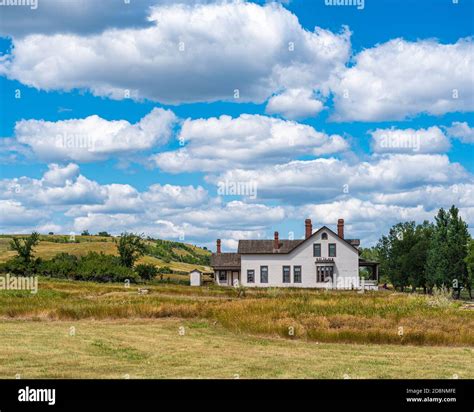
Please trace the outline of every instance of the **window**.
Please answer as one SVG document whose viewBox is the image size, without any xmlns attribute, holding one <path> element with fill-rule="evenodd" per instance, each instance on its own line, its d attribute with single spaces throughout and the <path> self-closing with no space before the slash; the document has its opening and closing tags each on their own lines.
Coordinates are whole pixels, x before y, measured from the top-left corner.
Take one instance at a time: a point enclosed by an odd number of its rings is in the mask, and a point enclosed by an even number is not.
<svg viewBox="0 0 474 412">
<path fill-rule="evenodd" d="M 260 282 L 263 283 L 268 283 L 268 266 L 260 266 Z"/>
<path fill-rule="evenodd" d="M 336 244 L 334 243 L 330 243 L 328 246 L 328 256 L 331 257 L 336 257 Z"/>
<path fill-rule="evenodd" d="M 316 243 L 314 244 L 313 245 L 313 256 L 316 257 L 321 257 L 321 245 L 320 243 Z"/>
<path fill-rule="evenodd" d="M 225 271 L 219 271 L 219 280 L 220 282 L 227 281 L 227 272 Z"/>
<path fill-rule="evenodd" d="M 290 283 L 290 266 L 283 266 L 283 283 Z"/>
<path fill-rule="evenodd" d="M 333 266 L 317 266 L 317 281 L 318 283 L 322 283 L 328 281 L 332 281 L 333 275 Z"/>
<path fill-rule="evenodd" d="M 294 283 L 300 283 L 302 282 L 302 278 L 301 274 L 302 274 L 301 266 L 294 266 L 293 270 L 294 272 Z"/>
<path fill-rule="evenodd" d="M 321 237 L 323 240 L 327 240 L 328 238 L 328 237 L 327 233 L 323 232 Z"/>
<path fill-rule="evenodd" d="M 254 283 L 255 281 L 255 271 L 253 270 L 247 270 L 247 283 Z"/>
</svg>

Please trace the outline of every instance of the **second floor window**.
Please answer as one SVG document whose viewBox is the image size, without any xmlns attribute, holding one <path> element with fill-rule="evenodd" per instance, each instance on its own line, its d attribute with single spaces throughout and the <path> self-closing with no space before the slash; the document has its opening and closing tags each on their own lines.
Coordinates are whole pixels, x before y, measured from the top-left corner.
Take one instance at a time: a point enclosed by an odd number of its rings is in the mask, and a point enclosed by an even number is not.
<svg viewBox="0 0 474 412">
<path fill-rule="evenodd" d="M 268 266 L 261 266 L 260 269 L 260 282 L 263 283 L 268 283 Z"/>
<path fill-rule="evenodd" d="M 247 283 L 254 283 L 255 281 L 255 271 L 253 270 L 247 270 Z"/>
<path fill-rule="evenodd" d="M 320 243 L 316 243 L 314 244 L 313 245 L 313 256 L 316 257 L 321 257 L 321 245 Z"/>
<path fill-rule="evenodd" d="M 294 283 L 300 283 L 302 282 L 302 278 L 301 273 L 302 275 L 301 266 L 294 266 Z"/>
<path fill-rule="evenodd" d="M 336 257 L 336 244 L 334 243 L 330 243 L 328 246 L 328 256 L 331 257 Z"/>
<path fill-rule="evenodd" d="M 290 266 L 283 266 L 283 283 L 290 283 Z"/>
</svg>

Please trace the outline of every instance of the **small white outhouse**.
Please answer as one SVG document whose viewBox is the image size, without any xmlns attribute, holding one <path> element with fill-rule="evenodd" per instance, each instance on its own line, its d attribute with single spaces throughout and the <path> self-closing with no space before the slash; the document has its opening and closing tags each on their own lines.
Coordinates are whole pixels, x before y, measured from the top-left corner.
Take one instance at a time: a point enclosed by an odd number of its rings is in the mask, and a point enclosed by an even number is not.
<svg viewBox="0 0 474 412">
<path fill-rule="evenodd" d="M 202 272 L 196 269 L 194 269 L 194 270 L 190 272 L 190 285 L 193 286 L 201 286 L 202 284 Z"/>
</svg>

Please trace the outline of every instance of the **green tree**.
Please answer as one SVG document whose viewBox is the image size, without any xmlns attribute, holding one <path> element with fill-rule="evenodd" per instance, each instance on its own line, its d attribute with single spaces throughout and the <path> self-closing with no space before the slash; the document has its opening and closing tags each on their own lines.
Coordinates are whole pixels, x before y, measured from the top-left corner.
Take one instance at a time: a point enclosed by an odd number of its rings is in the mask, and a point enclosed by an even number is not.
<svg viewBox="0 0 474 412">
<path fill-rule="evenodd" d="M 407 264 L 406 268 L 408 275 L 408 280 L 414 291 L 417 288 L 423 288 L 425 294 L 427 291 L 427 273 L 426 269 L 429 252 L 431 244 L 431 239 L 433 235 L 433 225 L 426 221 L 421 224 L 416 226 L 414 235 L 415 241 L 408 253 L 407 258 Z"/>
<path fill-rule="evenodd" d="M 468 290 L 470 299 L 472 299 L 472 287 L 474 283 L 474 240 L 470 239 L 468 246 L 467 257 L 463 260 L 465 261 L 468 274 L 468 276 L 466 284 L 466 289 Z"/>
<path fill-rule="evenodd" d="M 438 287 L 446 286 L 445 279 L 446 281 L 446 274 L 448 271 L 448 260 L 446 259 L 448 248 L 448 227 L 449 217 L 447 212 L 442 207 L 435 218 L 435 224 L 427 262 L 427 282 L 430 292 L 435 286 Z"/>
<path fill-rule="evenodd" d="M 408 254 L 414 243 L 415 221 L 395 224 L 389 231 L 388 236 L 382 236 L 377 245 L 377 249 L 380 257 L 382 271 L 387 274 L 390 281 L 395 288 L 399 288 L 402 292 L 409 284 L 408 261 Z"/>
<path fill-rule="evenodd" d="M 391 227 L 388 235 L 381 238 L 376 247 L 378 258 L 380 262 L 380 272 L 382 276 L 387 276 L 394 287 L 402 291 L 410 284 L 413 290 L 420 287 L 426 291 L 426 263 L 428 256 L 433 228 L 427 221 L 420 225 L 416 225 L 414 221 L 410 222 L 399 223 Z"/>
<path fill-rule="evenodd" d="M 32 261 L 33 253 L 33 249 L 39 242 L 39 235 L 37 232 L 33 232 L 31 235 L 25 238 L 13 238 L 10 243 L 10 248 L 18 254 L 18 257 L 21 262 L 28 265 Z"/>
<path fill-rule="evenodd" d="M 470 288 L 470 281 L 465 259 L 468 254 L 468 245 L 470 237 L 466 224 L 459 215 L 459 211 L 454 205 L 447 211 L 440 209 L 435 219 L 436 221 L 428 258 L 427 267 L 427 273 L 428 283 L 431 288 L 435 286 L 439 287 L 454 288 L 457 297 L 459 297 L 462 286 Z"/>
<path fill-rule="evenodd" d="M 97 236 L 105 237 L 109 237 L 111 236 L 108 232 L 104 231 L 99 231 L 101 232 L 98 232 Z"/>
<path fill-rule="evenodd" d="M 460 295 L 461 287 L 467 287 L 469 283 L 469 277 L 465 260 L 468 254 L 468 246 L 470 239 L 470 237 L 467 224 L 462 219 L 459 215 L 459 210 L 453 205 L 449 210 L 448 233 L 448 253 L 447 257 L 449 262 L 449 270 L 447 274 L 447 282 L 451 282 L 455 291 L 457 299 Z"/>
<path fill-rule="evenodd" d="M 146 245 L 143 240 L 143 236 L 125 232 L 121 234 L 118 240 L 115 240 L 120 259 L 120 264 L 126 267 L 132 268 L 137 259 L 145 254 L 146 250 Z"/>
</svg>

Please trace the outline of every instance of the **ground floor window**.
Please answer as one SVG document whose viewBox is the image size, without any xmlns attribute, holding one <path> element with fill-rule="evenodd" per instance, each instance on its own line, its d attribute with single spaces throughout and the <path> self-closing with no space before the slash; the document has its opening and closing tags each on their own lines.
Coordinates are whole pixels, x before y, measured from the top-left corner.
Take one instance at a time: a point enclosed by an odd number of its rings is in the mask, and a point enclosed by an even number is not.
<svg viewBox="0 0 474 412">
<path fill-rule="evenodd" d="M 332 281 L 333 277 L 333 266 L 318 266 L 316 267 L 317 271 L 317 282 L 320 283 L 330 281 Z"/>
<path fill-rule="evenodd" d="M 219 280 L 220 282 L 227 281 L 227 271 L 219 271 Z"/>
<path fill-rule="evenodd" d="M 263 283 L 268 283 L 268 266 L 261 266 L 260 269 L 260 282 Z"/>
<path fill-rule="evenodd" d="M 254 283 L 255 281 L 255 271 L 253 270 L 247 270 L 247 282 L 250 283 Z"/>
<path fill-rule="evenodd" d="M 290 283 L 290 266 L 283 266 L 283 283 Z"/>
<path fill-rule="evenodd" d="M 294 283 L 301 283 L 302 281 L 302 271 L 301 266 L 294 266 Z"/>
</svg>

